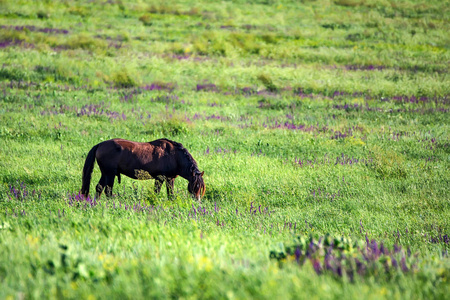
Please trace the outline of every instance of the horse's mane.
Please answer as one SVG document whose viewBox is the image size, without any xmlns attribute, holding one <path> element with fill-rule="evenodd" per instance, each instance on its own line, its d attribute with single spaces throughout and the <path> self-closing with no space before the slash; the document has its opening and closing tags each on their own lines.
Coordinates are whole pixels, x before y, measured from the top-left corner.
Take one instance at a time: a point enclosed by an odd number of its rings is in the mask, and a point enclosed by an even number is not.
<svg viewBox="0 0 450 300">
<path fill-rule="evenodd" d="M 190 171 L 191 172 L 195 171 L 196 172 L 200 172 L 198 168 L 197 163 L 195 160 L 185 147 L 180 143 L 170 140 L 166 138 L 161 138 L 163 139 L 159 139 L 159 140 L 168 142 L 172 144 L 176 149 L 183 153 L 183 154 L 188 160 L 192 165 Z"/>
</svg>

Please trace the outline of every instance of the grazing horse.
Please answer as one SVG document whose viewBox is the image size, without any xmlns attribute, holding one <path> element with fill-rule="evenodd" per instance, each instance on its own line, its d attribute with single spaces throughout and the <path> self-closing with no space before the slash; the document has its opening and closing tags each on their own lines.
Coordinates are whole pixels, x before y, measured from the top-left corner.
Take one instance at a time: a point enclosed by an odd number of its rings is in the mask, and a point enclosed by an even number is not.
<svg viewBox="0 0 450 300">
<path fill-rule="evenodd" d="M 94 146 L 89 152 L 86 159 L 83 170 L 81 193 L 86 197 L 89 193 L 90 183 L 95 161 L 96 159 L 101 172 L 101 177 L 96 187 L 96 198 L 99 198 L 104 189 L 107 196 L 111 196 L 116 175 L 120 184 L 122 174 L 134 179 L 155 179 L 155 192 L 159 193 L 165 180 L 169 199 L 173 196 L 174 188 L 174 180 L 178 175 L 189 181 L 188 186 L 188 190 L 199 202 L 201 197 L 205 194 L 205 185 L 203 179 L 204 172 L 200 172 L 194 159 L 188 151 L 179 143 L 166 139 L 160 139 L 150 142 L 144 143 L 131 141 L 120 139 L 112 139 L 100 143 Z"/>
</svg>

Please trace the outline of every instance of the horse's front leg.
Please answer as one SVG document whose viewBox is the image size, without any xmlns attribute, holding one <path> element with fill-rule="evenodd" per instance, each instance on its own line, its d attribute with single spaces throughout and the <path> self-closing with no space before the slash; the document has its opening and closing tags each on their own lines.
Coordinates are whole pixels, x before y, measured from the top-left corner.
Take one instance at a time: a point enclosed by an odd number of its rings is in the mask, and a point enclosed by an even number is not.
<svg viewBox="0 0 450 300">
<path fill-rule="evenodd" d="M 174 184 L 175 178 L 166 178 L 166 186 L 168 198 L 170 200 L 174 198 Z"/>
<path fill-rule="evenodd" d="M 164 182 L 164 178 L 163 178 L 159 176 L 155 178 L 155 185 L 154 190 L 156 194 L 159 193 Z"/>
</svg>

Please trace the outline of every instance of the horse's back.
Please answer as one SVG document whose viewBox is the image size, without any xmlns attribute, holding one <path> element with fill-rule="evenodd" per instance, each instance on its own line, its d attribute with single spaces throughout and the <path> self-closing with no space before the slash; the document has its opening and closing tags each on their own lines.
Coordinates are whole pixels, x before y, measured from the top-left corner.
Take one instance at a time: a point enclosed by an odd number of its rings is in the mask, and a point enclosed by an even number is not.
<svg viewBox="0 0 450 300">
<path fill-rule="evenodd" d="M 106 152 L 111 155 L 112 154 L 127 150 L 131 152 L 153 152 L 157 152 L 161 155 L 162 154 L 173 154 L 179 149 L 185 150 L 183 146 L 179 143 L 165 138 L 159 139 L 149 142 L 137 142 L 123 139 L 115 138 L 102 142 L 98 144 L 99 148 L 98 153 Z"/>
<path fill-rule="evenodd" d="M 164 138 L 160 139 L 158 139 L 147 143 L 155 147 L 161 147 L 159 148 L 170 149 L 180 148 L 184 147 L 180 143 Z"/>
</svg>

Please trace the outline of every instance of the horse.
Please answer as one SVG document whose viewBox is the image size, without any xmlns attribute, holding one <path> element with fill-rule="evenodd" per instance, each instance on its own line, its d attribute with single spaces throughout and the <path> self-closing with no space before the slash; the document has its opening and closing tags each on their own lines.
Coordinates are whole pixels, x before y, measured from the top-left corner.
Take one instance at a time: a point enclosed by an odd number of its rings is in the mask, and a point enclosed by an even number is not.
<svg viewBox="0 0 450 300">
<path fill-rule="evenodd" d="M 200 173 L 196 162 L 192 156 L 182 144 L 164 138 L 145 143 L 130 141 L 122 139 L 113 139 L 102 142 L 96 145 L 88 152 L 83 169 L 81 194 L 85 197 L 89 196 L 90 182 L 96 160 L 101 172 L 101 177 L 96 187 L 96 199 L 100 197 L 104 189 L 107 197 L 111 197 L 115 178 L 117 176 L 119 185 L 121 182 L 121 174 L 134 179 L 146 180 L 147 179 L 155 179 L 155 185 L 154 189 L 155 193 L 159 193 L 164 182 L 166 183 L 167 194 L 169 199 L 173 198 L 174 192 L 174 181 L 177 176 L 180 176 L 188 181 L 188 190 L 191 195 L 199 201 L 205 193 L 206 189 L 203 179 L 204 171 Z"/>
</svg>

